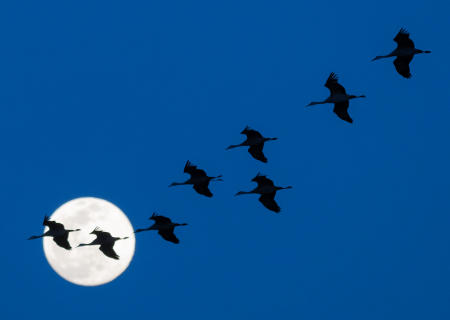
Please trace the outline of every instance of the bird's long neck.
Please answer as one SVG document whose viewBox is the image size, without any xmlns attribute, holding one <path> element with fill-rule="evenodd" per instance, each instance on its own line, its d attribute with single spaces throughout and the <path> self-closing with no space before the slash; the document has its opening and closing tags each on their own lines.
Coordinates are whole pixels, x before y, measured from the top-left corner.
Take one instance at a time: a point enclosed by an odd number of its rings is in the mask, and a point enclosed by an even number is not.
<svg viewBox="0 0 450 320">
<path fill-rule="evenodd" d="M 137 233 L 145 231 L 151 230 L 154 228 L 151 228 L 155 225 L 151 226 L 147 228 L 139 229 L 135 230 L 135 233 Z"/>
<path fill-rule="evenodd" d="M 395 54 L 391 53 L 387 55 L 376 56 L 375 58 L 372 59 L 372 61 L 373 61 L 385 58 L 393 57 L 394 55 Z"/>
<path fill-rule="evenodd" d="M 97 239 L 94 240 L 90 243 L 82 243 L 77 246 L 78 247 L 87 246 L 100 244 L 98 242 L 97 244 Z"/>
<path fill-rule="evenodd" d="M 31 240 L 41 238 L 47 235 L 45 234 L 41 234 L 43 235 L 33 236 L 29 237 L 28 240 Z"/>
<path fill-rule="evenodd" d="M 323 104 L 327 103 L 327 100 L 323 100 L 325 101 L 314 101 L 308 104 L 307 107 L 310 106 L 316 105 Z"/>
<path fill-rule="evenodd" d="M 243 143 L 235 145 L 231 145 L 226 148 L 226 150 L 227 150 L 238 147 L 244 146 L 245 141 L 244 143 L 243 141 Z"/>
<path fill-rule="evenodd" d="M 264 142 L 265 141 L 277 140 L 279 138 L 274 137 L 276 138 L 264 138 Z"/>
<path fill-rule="evenodd" d="M 72 232 L 81 231 L 81 229 L 76 229 L 72 230 L 65 230 L 68 232 Z"/>
<path fill-rule="evenodd" d="M 169 185 L 169 187 L 177 186 L 181 185 L 185 185 L 189 183 L 187 182 L 190 180 L 183 182 L 174 182 Z"/>
<path fill-rule="evenodd" d="M 416 49 L 416 53 L 415 51 L 416 54 L 427 53 L 431 53 L 431 51 L 427 50 L 422 50 Z"/>
</svg>

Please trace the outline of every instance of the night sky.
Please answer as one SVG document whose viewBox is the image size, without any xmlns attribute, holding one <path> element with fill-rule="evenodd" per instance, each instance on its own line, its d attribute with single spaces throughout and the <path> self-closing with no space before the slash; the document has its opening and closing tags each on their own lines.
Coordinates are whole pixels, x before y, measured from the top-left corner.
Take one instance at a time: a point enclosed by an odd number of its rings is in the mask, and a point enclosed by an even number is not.
<svg viewBox="0 0 450 320">
<path fill-rule="evenodd" d="M 0 5 L 0 142 L 0 194 L 2 205 L 1 319 L 198 319 L 306 319 L 310 320 L 450 319 L 450 150 L 449 43 L 446 33 L 450 30 L 449 3 L 442 1 L 219 1 L 43 1 L 3 1 Z M 47 263 L 40 240 L 27 241 L 28 236 L 42 232 L 42 219 L 70 199 L 86 196 L 103 198 L 122 208 L 135 228 L 147 227 L 154 211 L 190 225 L 175 230 L 181 242 L 177 245 L 162 240 L 155 232 L 138 233 L 134 258 L 127 270 L 113 282 L 97 287 L 80 287 L 61 279 Z M 409 30 L 417 48 L 433 52 L 415 57 L 411 64 L 412 79 L 405 79 L 396 73 L 391 59 L 370 62 L 373 57 L 391 52 L 397 46 L 392 40 L 402 26 Z M 311 101 L 325 99 L 330 92 L 323 86 L 330 72 L 336 72 L 349 94 L 365 94 L 367 98 L 350 101 L 351 125 L 337 118 L 330 104 L 304 108 Z M 259 172 L 266 174 L 278 185 L 295 187 L 277 193 L 280 215 L 263 208 L 256 195 L 234 197 L 235 192 L 254 188 L 251 179 Z M 190 187 L 167 188 L 171 182 L 189 178 L 182 171 L 187 159 L 213 175 L 223 174 L 224 181 L 210 184 L 214 198 L 201 197 Z M 245 140 L 240 133 L 247 125 L 279 140 L 266 143 L 267 165 L 253 159 L 244 148 L 225 151 L 226 146 Z"/>
</svg>

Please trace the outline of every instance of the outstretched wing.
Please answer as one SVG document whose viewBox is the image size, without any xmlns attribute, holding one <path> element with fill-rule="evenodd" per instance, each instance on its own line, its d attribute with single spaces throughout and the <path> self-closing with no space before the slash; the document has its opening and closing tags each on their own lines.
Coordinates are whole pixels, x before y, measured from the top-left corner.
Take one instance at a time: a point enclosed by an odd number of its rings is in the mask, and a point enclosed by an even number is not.
<svg viewBox="0 0 450 320">
<path fill-rule="evenodd" d="M 193 188 L 200 194 L 208 197 L 212 197 L 213 195 L 209 189 L 208 187 L 209 185 L 209 181 L 199 184 L 197 184 L 193 185 Z"/>
<path fill-rule="evenodd" d="M 160 224 L 170 224 L 172 222 L 171 219 L 161 215 L 154 214 L 148 219 L 153 220 L 157 223 Z"/>
<path fill-rule="evenodd" d="M 268 209 L 277 213 L 280 212 L 280 208 L 274 199 L 276 194 L 275 190 L 274 192 L 268 194 L 264 194 L 260 196 L 259 201 Z"/>
<path fill-rule="evenodd" d="M 207 176 L 206 172 L 204 170 L 198 169 L 196 165 L 194 165 L 188 160 L 186 163 L 184 170 L 184 172 L 190 174 L 192 178 L 193 177 L 200 177 Z"/>
<path fill-rule="evenodd" d="M 255 145 L 249 147 L 248 151 L 252 156 L 254 158 L 265 163 L 267 163 L 267 159 L 263 153 L 263 149 L 264 145 L 262 142 L 261 144 Z"/>
<path fill-rule="evenodd" d="M 329 76 L 325 84 L 325 88 L 326 86 L 330 91 L 331 95 L 338 94 L 346 94 L 345 88 L 341 85 L 338 82 L 338 78 L 337 76 L 333 71 Z"/>
<path fill-rule="evenodd" d="M 274 184 L 272 180 L 267 178 L 266 176 L 258 174 L 257 176 L 252 179 L 252 181 L 256 182 L 258 185 L 258 187 L 267 186 L 274 186 Z"/>
<path fill-rule="evenodd" d="M 249 140 L 252 139 L 263 138 L 263 136 L 257 131 L 247 126 L 242 132 L 242 133 L 246 135 Z"/>
<path fill-rule="evenodd" d="M 71 250 L 71 247 L 68 241 L 68 233 L 67 233 L 63 236 L 53 237 L 53 241 L 59 246 L 67 250 Z"/>
<path fill-rule="evenodd" d="M 336 103 L 335 103 L 333 111 L 339 118 L 350 123 L 354 122 L 353 121 L 351 117 L 350 117 L 348 113 L 349 102 L 347 99 L 347 101 Z"/>
<path fill-rule="evenodd" d="M 173 227 L 169 229 L 159 230 L 158 233 L 164 239 L 173 243 L 177 244 L 179 243 L 179 239 L 175 236 L 174 232 L 174 228 Z"/>
<path fill-rule="evenodd" d="M 113 248 L 114 244 L 114 242 L 113 242 L 106 244 L 102 244 L 99 249 L 108 257 L 118 260 L 119 259 L 119 255 L 115 252 Z"/>
<path fill-rule="evenodd" d="M 92 233 L 96 235 L 99 242 L 107 242 L 108 239 L 112 238 L 111 234 L 108 232 L 103 231 L 96 227 L 94 231 Z"/>
<path fill-rule="evenodd" d="M 409 38 L 410 35 L 405 28 L 401 28 L 397 35 L 395 36 L 394 40 L 397 44 L 398 45 L 398 49 L 411 48 L 415 48 L 414 42 Z"/>
<path fill-rule="evenodd" d="M 64 225 L 60 223 L 58 223 L 54 221 L 49 220 L 49 217 L 47 216 L 44 217 L 43 225 L 49 227 L 49 229 L 53 231 L 60 230 L 65 230 L 64 227 Z"/>
<path fill-rule="evenodd" d="M 401 56 L 396 58 L 393 63 L 396 69 L 399 74 L 406 78 L 411 78 L 411 76 L 409 64 L 412 60 L 413 59 L 413 55 L 408 55 L 410 56 Z"/>
</svg>

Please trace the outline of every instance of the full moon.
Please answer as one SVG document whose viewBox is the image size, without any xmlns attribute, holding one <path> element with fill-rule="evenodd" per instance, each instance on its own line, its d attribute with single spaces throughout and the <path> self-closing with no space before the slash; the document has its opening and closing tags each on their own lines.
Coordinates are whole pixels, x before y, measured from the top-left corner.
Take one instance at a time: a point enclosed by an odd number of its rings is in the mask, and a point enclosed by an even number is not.
<svg viewBox="0 0 450 320">
<path fill-rule="evenodd" d="M 78 285 L 89 286 L 101 285 L 112 281 L 125 271 L 130 263 L 134 254 L 135 246 L 135 240 L 133 228 L 126 215 L 115 205 L 105 200 L 91 197 L 83 197 L 66 202 L 51 215 L 50 219 L 63 224 L 66 229 L 81 229 L 81 231 L 70 232 L 68 240 L 73 249 L 67 250 L 58 246 L 51 237 L 43 237 L 43 243 L 44 253 L 50 265 L 56 273 L 66 280 Z M 108 232 L 114 237 L 129 237 L 128 239 L 115 241 L 114 250 L 120 257 L 118 261 L 104 255 L 99 249 L 99 245 L 76 247 L 81 243 L 89 243 L 96 239 L 95 234 L 90 234 L 97 226 L 103 231 Z M 49 230 L 46 226 L 44 231 Z"/>
</svg>

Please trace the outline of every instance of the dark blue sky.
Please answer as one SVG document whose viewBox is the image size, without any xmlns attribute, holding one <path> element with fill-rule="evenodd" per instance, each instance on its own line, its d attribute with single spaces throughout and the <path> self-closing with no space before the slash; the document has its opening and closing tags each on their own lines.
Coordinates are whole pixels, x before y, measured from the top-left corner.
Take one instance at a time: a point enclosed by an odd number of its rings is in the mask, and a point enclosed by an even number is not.
<svg viewBox="0 0 450 320">
<path fill-rule="evenodd" d="M 374 4 L 361 1 L 232 1 L 217 3 L 210 1 L 6 1 L 0 3 L 0 108 L 2 231 L 3 242 L 1 312 L 6 318 L 39 319 L 55 314 L 66 319 L 93 318 L 210 319 L 450 319 L 450 226 L 449 73 L 448 55 L 450 42 L 441 38 L 450 30 L 449 5 L 443 1 L 378 1 Z M 110 284 L 94 288 L 77 287 L 57 276 L 47 263 L 39 243 L 24 240 L 39 229 L 42 218 L 68 200 L 83 196 L 103 197 L 121 207 L 136 228 L 149 225 L 147 219 L 154 210 L 190 225 L 177 231 L 181 245 L 164 242 L 154 233 L 139 234 L 134 261 L 123 275 Z M 374 56 L 388 53 L 396 47 L 392 39 L 402 26 L 408 29 L 417 47 L 434 53 L 416 57 L 412 63 L 413 79 L 407 80 L 396 74 L 391 60 L 369 62 Z M 333 70 L 349 93 L 366 94 L 368 98 L 352 101 L 350 111 L 355 123 L 348 124 L 334 116 L 331 104 L 305 109 L 307 102 L 327 98 L 328 90 L 322 85 Z M 235 192 L 252 188 L 251 178 L 260 170 L 281 185 L 294 185 L 294 189 L 281 192 L 276 196 L 283 211 L 277 216 L 261 206 L 255 196 L 233 198 Z M 223 174 L 225 182 L 212 184 L 213 199 L 202 198 L 189 187 L 167 188 L 170 182 L 184 179 L 183 165 L 189 159 L 212 174 Z M 253 160 L 244 149 L 224 150 L 226 146 L 244 140 L 239 132 L 247 125 L 280 140 L 266 144 L 267 165 Z"/>
</svg>

